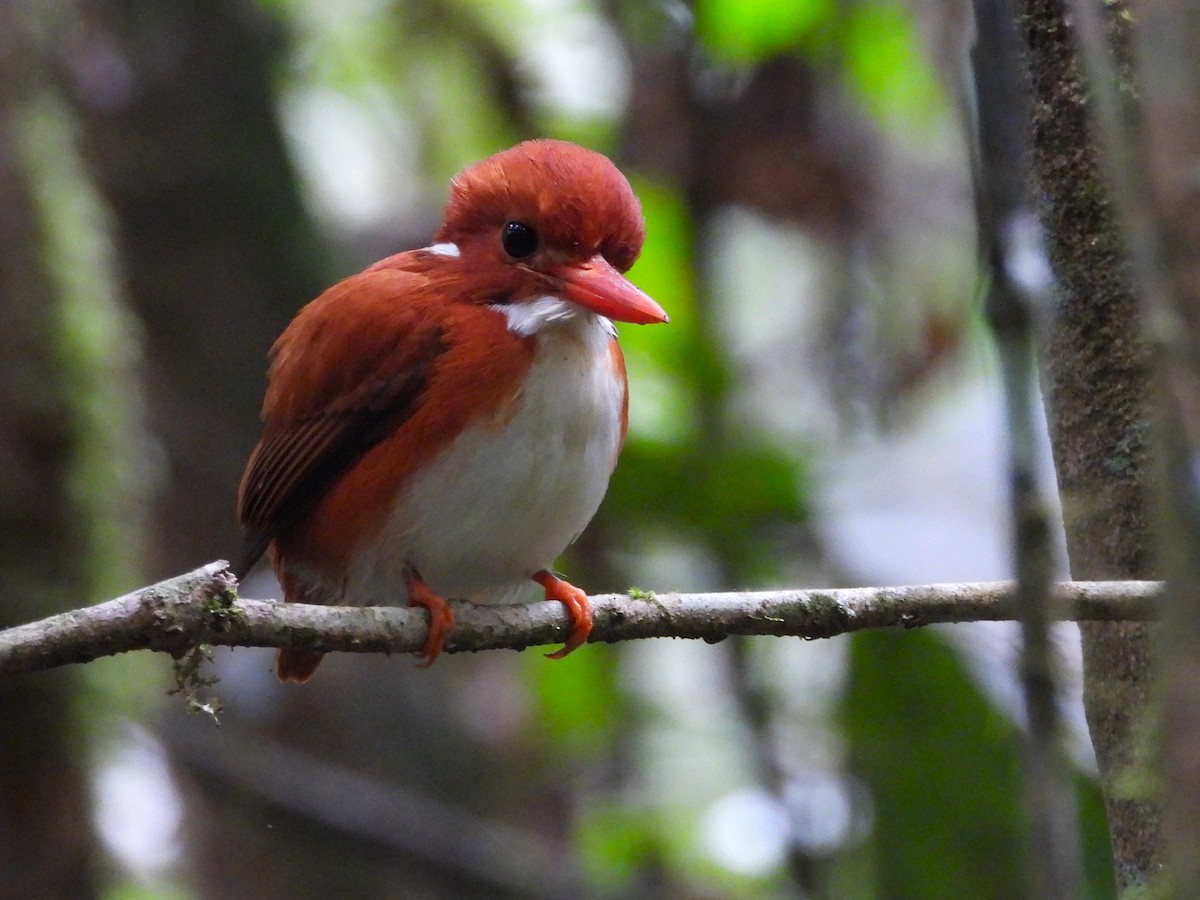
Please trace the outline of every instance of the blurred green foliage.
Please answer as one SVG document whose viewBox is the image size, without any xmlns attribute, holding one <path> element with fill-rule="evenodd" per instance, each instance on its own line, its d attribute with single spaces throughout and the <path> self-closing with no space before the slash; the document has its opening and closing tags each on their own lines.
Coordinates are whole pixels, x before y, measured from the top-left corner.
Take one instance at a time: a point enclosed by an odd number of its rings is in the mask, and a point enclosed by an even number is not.
<svg viewBox="0 0 1200 900">
<path fill-rule="evenodd" d="M 1016 726 L 989 703 L 972 682 L 960 660 L 936 634 L 924 631 L 902 634 L 878 632 L 854 636 L 849 676 L 841 711 L 851 770 L 868 784 L 872 798 L 874 826 L 872 838 L 881 896 L 935 898 L 1010 898 L 1024 896 L 1021 861 L 1019 744 Z"/>
<path fill-rule="evenodd" d="M 772 0 L 700 0 L 695 7 L 697 36 L 716 58 L 739 63 L 751 63 L 762 60 L 781 52 L 793 51 L 800 47 L 826 42 L 821 40 L 840 15 L 839 4 L 833 0 L 796 0 L 792 2 L 776 2 Z"/>
<path fill-rule="evenodd" d="M 873 0 L 847 3 L 834 0 L 796 0 L 787 3 L 768 0 L 701 0 L 696 5 L 696 33 L 714 59 L 737 65 L 751 65 L 781 53 L 796 52 L 841 64 L 846 81 L 867 108 L 880 122 L 894 126 L 899 130 L 928 128 L 945 109 L 945 96 L 922 47 L 922 39 L 908 5 L 898 0 Z"/>
<path fill-rule="evenodd" d="M 632 521 L 637 531 L 656 530 L 702 545 L 721 559 L 730 575 L 762 581 L 777 571 L 777 562 L 769 557 L 774 548 L 758 539 L 755 526 L 769 522 L 800 521 L 805 513 L 802 497 L 802 448 L 780 449 L 763 442 L 762 437 L 713 427 L 712 410 L 722 413 L 732 376 L 724 348 L 706 331 L 696 294 L 696 229 L 681 198 L 671 189 L 643 178 L 634 178 L 647 222 L 648 241 L 630 277 L 668 310 L 672 320 L 668 328 L 621 327 L 621 337 L 632 384 L 630 435 L 606 501 L 606 513 Z"/>
<path fill-rule="evenodd" d="M 896 132 L 915 131 L 924 135 L 946 109 L 946 99 L 921 44 L 909 6 L 895 0 L 873 0 L 869 2 L 852 4 L 850 13 L 843 25 L 842 53 L 849 79 L 870 112 L 881 122 L 891 126 Z"/>
<path fill-rule="evenodd" d="M 877 896 L 953 900 L 964 897 L 1007 899 L 1027 895 L 1022 858 L 1026 848 L 1022 831 L 1020 735 L 1016 724 L 980 691 L 959 657 L 935 631 L 902 632 L 865 632 L 853 636 L 848 682 L 839 713 L 848 747 L 849 768 L 871 789 L 873 830 L 869 844 L 878 880 Z M 1114 896 L 1107 829 L 1095 781 L 1080 777 L 1081 827 L 1084 837 L 1088 897 L 1100 900 Z"/>
<path fill-rule="evenodd" d="M 551 745 L 550 755 L 577 763 L 590 764 L 606 753 L 615 733 L 627 716 L 623 694 L 617 681 L 616 648 L 608 645 L 596 645 L 594 653 L 568 655 L 553 666 L 553 677 L 543 677 L 546 668 L 539 654 L 532 653 L 524 669 L 529 678 L 545 736 Z"/>
<path fill-rule="evenodd" d="M 24 161 L 29 170 L 43 224 L 44 251 L 61 299 L 58 358 L 80 426 L 81 438 L 71 485 L 71 497 L 86 531 L 87 546 L 79 548 L 80 559 L 86 560 L 89 597 L 46 598 L 46 610 L 103 601 L 138 581 L 144 547 L 139 537 L 152 472 L 144 464 L 144 448 L 136 445 L 143 413 L 136 369 L 139 361 L 133 323 L 121 300 L 112 248 L 104 238 L 105 210 L 72 143 L 71 112 L 48 94 L 26 108 L 20 131 Z M 156 674 L 169 669 L 169 661 L 147 654 L 117 659 L 101 659 L 89 666 L 73 699 L 76 718 L 93 740 L 110 740 L 122 717 L 137 715 L 160 696 Z"/>
</svg>

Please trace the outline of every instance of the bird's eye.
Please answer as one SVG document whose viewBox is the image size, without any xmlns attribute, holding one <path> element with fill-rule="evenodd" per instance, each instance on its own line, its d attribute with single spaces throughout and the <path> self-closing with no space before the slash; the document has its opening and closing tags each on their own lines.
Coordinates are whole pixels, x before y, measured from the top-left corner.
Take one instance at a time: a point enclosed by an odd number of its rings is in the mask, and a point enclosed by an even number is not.
<svg viewBox="0 0 1200 900">
<path fill-rule="evenodd" d="M 515 259 L 524 259 L 530 256 L 537 250 L 539 241 L 537 233 L 532 227 L 524 223 L 516 221 L 510 221 L 502 228 L 501 240 L 504 251 L 511 257 Z"/>
</svg>

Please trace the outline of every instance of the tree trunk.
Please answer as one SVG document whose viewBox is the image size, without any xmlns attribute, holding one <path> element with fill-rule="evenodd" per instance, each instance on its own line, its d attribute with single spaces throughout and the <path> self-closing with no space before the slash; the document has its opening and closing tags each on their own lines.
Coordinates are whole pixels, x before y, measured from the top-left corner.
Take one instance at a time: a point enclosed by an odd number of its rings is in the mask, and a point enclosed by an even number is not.
<svg viewBox="0 0 1200 900">
<path fill-rule="evenodd" d="M 270 84 L 275 40 L 271 22 L 250 3 L 233 0 L 142 3 L 137 0 L 81 0 L 81 29 L 63 60 L 83 126 L 83 138 L 97 184 L 112 210 L 127 295 L 143 326 L 151 428 L 161 447 L 165 466 L 154 519 L 149 576 L 165 577 L 235 553 L 239 541 L 233 514 L 235 492 L 245 460 L 259 433 L 258 407 L 265 385 L 266 351 L 297 309 L 325 287 L 323 257 L 318 237 L 301 203 L 278 123 Z"/>
<path fill-rule="evenodd" d="M 1167 607 L 1162 621 L 1161 720 L 1164 827 L 1171 887 L 1176 897 L 1200 896 L 1200 658 L 1200 493 L 1197 489 L 1196 453 L 1200 450 L 1200 197 L 1195 172 L 1200 153 L 1200 62 L 1195 53 L 1200 34 L 1200 12 L 1194 5 L 1159 2 L 1140 5 L 1135 39 L 1141 126 L 1136 131 L 1137 163 L 1125 170 L 1145 186 L 1136 222 L 1146 227 L 1137 233 L 1138 267 L 1147 309 L 1148 330 L 1154 341 L 1161 403 L 1157 492 L 1161 565 L 1167 580 Z"/>
<path fill-rule="evenodd" d="M 1150 476 L 1146 439 L 1151 412 L 1148 352 L 1139 332 L 1138 309 L 1112 205 L 1089 126 L 1086 96 L 1081 83 L 1081 67 L 1060 0 L 1027 0 L 1022 6 L 1034 103 L 1033 148 L 1044 223 L 1059 290 L 1055 316 L 1041 352 L 1044 392 L 1065 520 L 1071 576 L 1076 579 L 1131 579 L 1151 577 L 1152 523 L 1149 516 Z M 1143 763 L 1136 737 L 1145 721 L 1150 690 L 1151 638 L 1144 624 L 1082 624 L 1086 710 L 1106 800 L 1118 886 L 1122 892 L 1150 882 L 1161 863 L 1158 805 L 1130 789 L 1130 772 Z M 1114 45 L 1125 48 L 1129 30 L 1121 9 L 1109 12 Z"/>
<path fill-rule="evenodd" d="M 45 227 L 35 199 L 22 130 L 28 124 L 33 100 L 47 86 L 29 20 L 16 4 L 0 3 L 0 299 L 0 355 L 4 370 L 0 382 L 0 628 L 68 608 L 90 594 L 87 523 L 71 494 L 81 436 L 73 367 L 82 364 L 64 354 L 62 299 L 47 262 Z M 89 898 L 97 895 L 92 862 L 94 848 L 80 750 L 82 746 L 72 711 L 78 673 L 66 671 L 0 681 L 0 898 Z"/>
</svg>

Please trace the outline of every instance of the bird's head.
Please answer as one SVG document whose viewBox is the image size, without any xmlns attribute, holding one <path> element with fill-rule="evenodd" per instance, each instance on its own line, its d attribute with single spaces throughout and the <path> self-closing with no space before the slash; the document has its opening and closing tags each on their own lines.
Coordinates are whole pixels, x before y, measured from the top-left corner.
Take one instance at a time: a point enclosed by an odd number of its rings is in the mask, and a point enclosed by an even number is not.
<svg viewBox="0 0 1200 900">
<path fill-rule="evenodd" d="M 662 307 L 623 276 L 639 255 L 646 235 L 639 201 L 622 173 L 605 156 L 562 140 L 530 140 L 468 167 L 454 178 L 442 225 L 435 235 L 435 247 L 458 259 L 458 269 L 474 281 L 476 300 L 500 305 L 530 303 L 546 297 L 559 297 L 614 320 L 643 324 L 669 321 Z"/>
</svg>

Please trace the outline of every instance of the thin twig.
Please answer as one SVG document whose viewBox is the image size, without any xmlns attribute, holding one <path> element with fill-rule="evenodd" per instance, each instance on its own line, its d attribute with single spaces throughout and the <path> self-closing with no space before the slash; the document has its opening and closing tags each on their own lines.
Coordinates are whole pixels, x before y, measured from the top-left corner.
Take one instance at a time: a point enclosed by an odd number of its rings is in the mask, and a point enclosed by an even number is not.
<svg viewBox="0 0 1200 900">
<path fill-rule="evenodd" d="M 179 656 L 199 644 L 301 648 L 324 651 L 412 654 L 423 648 L 428 627 L 425 611 L 398 607 L 331 607 L 238 598 L 227 564 L 218 562 L 107 602 L 0 631 L 0 676 L 38 671 L 135 650 L 154 650 Z M 716 642 L 733 635 L 765 635 L 825 638 L 870 628 L 921 627 L 933 624 L 1014 619 L 1017 608 L 1009 581 L 892 587 L 685 594 L 599 595 L 591 598 L 594 614 L 593 642 L 612 642 L 655 637 L 689 638 Z M 571 622 L 559 602 L 540 602 L 505 606 L 455 605 L 456 625 L 446 641 L 450 653 L 554 644 L 566 638 Z M 1053 619 L 1103 621 L 1154 618 L 1161 585 L 1155 582 L 1074 582 L 1056 586 L 1048 612 Z"/>
<path fill-rule="evenodd" d="M 1025 756 L 1026 806 L 1029 823 L 1031 888 L 1033 897 L 1073 899 L 1082 876 L 1072 774 L 1063 755 L 1048 604 L 1054 567 L 1048 494 L 1040 475 L 1034 388 L 1036 325 L 1050 307 L 1052 280 L 1038 217 L 1029 196 L 1027 141 L 1031 118 L 1018 37 L 1015 4 L 1009 0 L 975 0 L 976 40 L 971 57 L 977 104 L 978 165 L 976 198 L 981 250 L 990 275 L 986 308 L 1001 363 L 1006 411 L 1018 611 L 1023 639 L 1019 669 L 1029 724 Z"/>
</svg>

